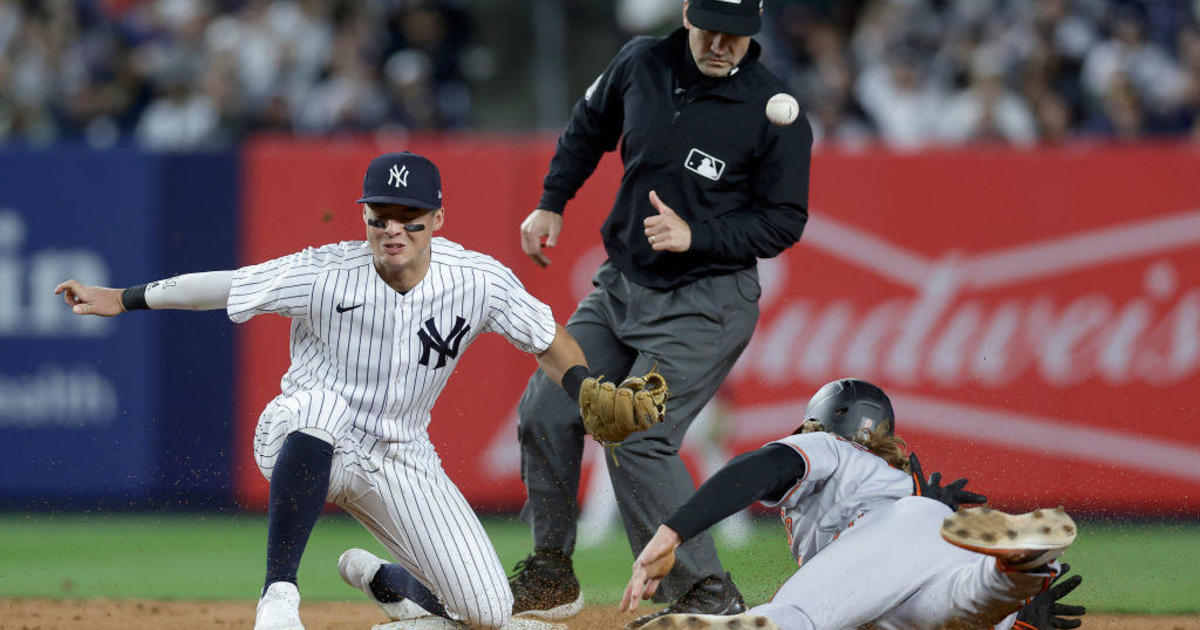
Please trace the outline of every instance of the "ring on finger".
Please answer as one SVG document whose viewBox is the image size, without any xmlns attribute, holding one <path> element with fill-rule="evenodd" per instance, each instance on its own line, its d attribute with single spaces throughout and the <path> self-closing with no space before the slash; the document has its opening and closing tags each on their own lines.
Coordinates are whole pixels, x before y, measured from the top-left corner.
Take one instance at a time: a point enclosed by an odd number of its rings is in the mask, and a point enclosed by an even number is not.
<svg viewBox="0 0 1200 630">
<path fill-rule="evenodd" d="M 649 242 L 652 244 L 656 243 L 655 242 L 655 237 L 656 236 L 653 235 L 649 236 Z"/>
</svg>

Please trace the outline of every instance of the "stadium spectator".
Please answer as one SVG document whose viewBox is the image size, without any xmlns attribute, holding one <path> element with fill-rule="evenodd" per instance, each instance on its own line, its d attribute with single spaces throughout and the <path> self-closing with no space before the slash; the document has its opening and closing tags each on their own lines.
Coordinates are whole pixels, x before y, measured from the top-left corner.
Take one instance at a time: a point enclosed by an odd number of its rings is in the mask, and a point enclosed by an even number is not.
<svg viewBox="0 0 1200 630">
<path fill-rule="evenodd" d="M 476 35 L 471 4 L 453 0 L 0 0 L 0 142 L 40 145 L 59 140 L 83 140 L 100 147 L 133 137 L 157 148 L 168 133 L 172 150 L 227 144 L 254 130 L 315 134 L 382 129 L 403 131 L 456 129 L 473 126 L 470 74 L 466 71 Z M 877 143 L 903 150 L 978 142 L 1054 143 L 1081 138 L 1200 137 L 1200 5 L 1190 0 L 968 0 L 767 0 L 763 58 L 802 97 L 819 143 L 852 148 Z M 627 0 L 614 5 L 614 18 L 623 29 L 653 31 L 662 17 L 677 14 L 678 0 Z M 149 132 L 150 121 L 192 120 L 189 132 Z M 187 87 L 162 74 L 186 75 Z M 510 29 L 515 25 L 500 21 L 488 27 Z"/>
<path fill-rule="evenodd" d="M 939 117 L 940 135 L 943 141 L 950 144 L 961 144 L 971 142 L 1007 142 L 1015 145 L 1028 146 L 1037 140 L 1037 131 L 1033 115 L 1025 101 L 1005 85 L 1002 67 L 997 56 L 987 49 L 981 49 L 974 53 L 970 85 L 950 98 Z"/>
<path fill-rule="evenodd" d="M 0 142 L 44 144 L 57 140 L 85 140 L 95 146 L 107 146 L 128 137 L 151 149 L 186 150 L 228 144 L 250 130 L 314 133 L 369 130 L 388 125 L 411 129 L 444 129 L 471 124 L 471 102 L 461 66 L 471 38 L 471 16 L 453 0 L 73 0 L 26 1 L 0 0 Z"/>
</svg>

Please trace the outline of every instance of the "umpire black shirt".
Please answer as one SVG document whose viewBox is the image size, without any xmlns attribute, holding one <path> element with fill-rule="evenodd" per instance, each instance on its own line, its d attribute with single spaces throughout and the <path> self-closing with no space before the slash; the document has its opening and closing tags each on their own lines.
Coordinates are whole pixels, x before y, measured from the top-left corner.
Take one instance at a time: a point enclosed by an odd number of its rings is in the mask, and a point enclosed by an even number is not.
<svg viewBox="0 0 1200 630">
<path fill-rule="evenodd" d="M 773 126 L 764 115 L 768 98 L 788 88 L 757 61 L 762 48 L 754 41 L 733 75 L 719 78 L 705 77 L 696 66 L 687 43 L 687 29 L 681 28 L 665 38 L 638 37 L 627 43 L 577 104 L 559 142 L 544 183 L 539 208 L 560 213 L 596 167 L 604 152 L 615 149 L 620 139 L 624 173 L 614 205 L 601 230 L 609 260 L 632 281 L 653 289 L 674 289 L 704 277 L 728 273 L 756 265 L 756 257 L 774 257 L 799 239 L 807 220 L 807 202 L 812 131 L 803 112 L 791 126 Z M 691 226 L 691 249 L 682 253 L 653 251 L 644 234 L 643 219 L 656 214 L 647 196 L 651 190 Z"/>
</svg>

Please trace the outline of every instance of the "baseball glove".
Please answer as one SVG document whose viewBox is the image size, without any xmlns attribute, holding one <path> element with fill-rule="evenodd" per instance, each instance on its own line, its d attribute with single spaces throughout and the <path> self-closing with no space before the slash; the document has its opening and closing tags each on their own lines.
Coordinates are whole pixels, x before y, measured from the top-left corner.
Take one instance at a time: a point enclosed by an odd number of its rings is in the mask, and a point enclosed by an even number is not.
<svg viewBox="0 0 1200 630">
<path fill-rule="evenodd" d="M 579 397 L 580 412 L 586 432 L 592 435 L 597 441 L 607 444 L 619 443 L 635 432 L 642 431 L 650 428 L 664 419 L 668 387 L 662 375 L 653 369 L 642 377 L 628 377 L 618 385 L 602 381 L 603 377 L 585 379 L 580 388 Z"/>
</svg>

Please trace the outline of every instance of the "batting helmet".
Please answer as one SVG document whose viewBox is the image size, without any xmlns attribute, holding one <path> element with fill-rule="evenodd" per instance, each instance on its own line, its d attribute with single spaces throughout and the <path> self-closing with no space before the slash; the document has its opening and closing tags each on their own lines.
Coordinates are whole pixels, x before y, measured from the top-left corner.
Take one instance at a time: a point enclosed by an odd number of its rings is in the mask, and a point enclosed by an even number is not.
<svg viewBox="0 0 1200 630">
<path fill-rule="evenodd" d="M 866 381 L 853 378 L 845 378 L 829 382 L 822 386 L 810 400 L 806 408 L 805 420 L 818 420 L 828 431 L 849 439 L 873 430 L 882 423 L 887 422 L 889 436 L 894 432 L 895 424 L 893 408 L 889 399 L 882 389 Z"/>
</svg>

